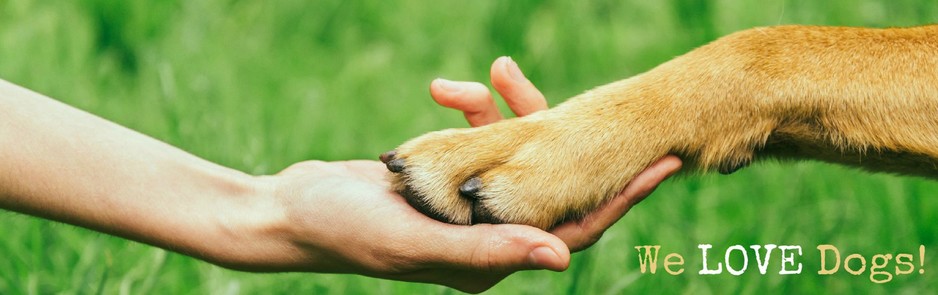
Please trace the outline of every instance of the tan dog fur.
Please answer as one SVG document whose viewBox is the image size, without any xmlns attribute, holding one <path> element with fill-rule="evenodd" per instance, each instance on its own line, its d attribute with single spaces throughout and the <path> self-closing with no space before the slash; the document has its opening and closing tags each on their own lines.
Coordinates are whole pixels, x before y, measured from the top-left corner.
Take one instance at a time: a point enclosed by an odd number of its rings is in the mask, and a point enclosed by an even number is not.
<svg viewBox="0 0 938 295">
<path fill-rule="evenodd" d="M 404 164 L 403 172 L 392 174 L 393 187 L 424 213 L 444 221 L 459 224 L 486 222 L 527 224 L 544 229 L 592 211 L 626 185 L 638 173 L 664 155 L 675 154 L 699 171 L 720 170 L 728 173 L 758 158 L 811 159 L 856 166 L 871 170 L 938 178 L 938 25 L 921 27 L 882 29 L 834 27 L 786 26 L 752 29 L 732 34 L 674 59 L 640 75 L 593 89 L 549 110 L 477 128 L 436 131 L 401 144 L 394 158 Z M 458 187 L 474 176 L 483 180 L 477 199 L 461 196 Z"/>
</svg>

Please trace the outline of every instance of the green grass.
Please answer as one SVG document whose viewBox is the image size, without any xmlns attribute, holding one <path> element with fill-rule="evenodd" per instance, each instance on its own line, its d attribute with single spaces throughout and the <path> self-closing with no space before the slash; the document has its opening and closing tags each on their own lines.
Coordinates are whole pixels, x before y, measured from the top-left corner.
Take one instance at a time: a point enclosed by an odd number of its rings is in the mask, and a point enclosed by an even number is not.
<svg viewBox="0 0 938 295">
<path fill-rule="evenodd" d="M 298 160 L 370 158 L 426 131 L 466 126 L 458 112 L 441 109 L 430 100 L 426 88 L 434 77 L 486 81 L 490 61 L 501 55 L 511 55 L 555 104 L 590 87 L 637 74 L 719 36 L 749 27 L 782 24 L 813 24 L 867 26 L 903 26 L 937 22 L 938 1 L 753 1 L 335 1 L 291 0 L 269 1 L 202 0 L 126 1 L 111 0 L 45 1 L 0 0 L 0 77 L 35 90 L 170 143 L 209 160 L 255 174 L 273 173 Z M 731 176 L 688 177 L 670 181 L 613 227 L 595 247 L 574 256 L 570 270 L 560 273 L 541 271 L 518 273 L 494 288 L 493 293 L 800 293 L 931 293 L 938 287 L 938 182 L 873 174 L 815 163 L 769 164 L 748 168 Z M 4 212 L 0 217 L 0 293 L 127 294 L 263 294 L 453 293 L 444 287 L 387 281 L 348 275 L 298 274 L 252 274 L 229 271 L 187 257 L 86 230 Z M 916 256 L 919 244 L 926 246 L 925 274 L 902 275 L 885 284 L 872 284 L 867 274 L 819 276 L 816 244 L 836 244 L 845 255 L 909 252 Z M 804 246 L 802 275 L 780 276 L 777 251 L 766 276 L 758 275 L 753 260 L 744 275 L 700 276 L 699 243 L 714 243 L 711 263 L 722 259 L 723 249 L 735 244 L 792 244 Z M 661 244 L 664 252 L 682 252 L 688 264 L 683 275 L 640 274 L 634 245 Z"/>
</svg>

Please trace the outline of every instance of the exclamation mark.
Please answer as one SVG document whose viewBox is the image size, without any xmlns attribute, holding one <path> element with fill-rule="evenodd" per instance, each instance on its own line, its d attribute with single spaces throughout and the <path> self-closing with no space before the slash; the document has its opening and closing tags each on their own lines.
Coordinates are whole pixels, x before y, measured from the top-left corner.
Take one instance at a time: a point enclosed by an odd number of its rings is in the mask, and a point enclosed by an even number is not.
<svg viewBox="0 0 938 295">
<path fill-rule="evenodd" d="M 920 245 L 919 251 L 920 257 L 920 267 L 919 272 L 920 274 L 924 274 L 925 272 L 924 267 L 924 263 L 925 249 L 924 245 Z"/>
</svg>

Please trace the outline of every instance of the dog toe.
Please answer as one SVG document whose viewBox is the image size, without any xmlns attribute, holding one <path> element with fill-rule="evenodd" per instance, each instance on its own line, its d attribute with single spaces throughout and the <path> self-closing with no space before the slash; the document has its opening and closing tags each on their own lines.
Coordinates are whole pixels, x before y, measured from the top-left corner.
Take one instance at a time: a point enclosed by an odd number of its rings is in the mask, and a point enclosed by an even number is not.
<svg viewBox="0 0 938 295">
<path fill-rule="evenodd" d="M 391 171 L 391 172 L 398 173 L 403 172 L 405 167 L 405 163 L 404 159 L 394 159 L 392 160 L 391 160 L 386 163 L 387 169 Z"/>
</svg>

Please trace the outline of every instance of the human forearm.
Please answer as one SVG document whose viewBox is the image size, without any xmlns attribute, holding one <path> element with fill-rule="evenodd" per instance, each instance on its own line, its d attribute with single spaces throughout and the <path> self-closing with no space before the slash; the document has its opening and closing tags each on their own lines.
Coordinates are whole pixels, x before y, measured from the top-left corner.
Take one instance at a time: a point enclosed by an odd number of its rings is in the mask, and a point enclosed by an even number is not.
<svg viewBox="0 0 938 295">
<path fill-rule="evenodd" d="M 225 217 L 225 212 L 270 212 L 237 209 L 261 198 L 254 198 L 253 177 L 206 161 L 151 138 L 4 81 L 0 80 L 0 192 L 0 204 L 3 208 L 74 224 L 209 259 L 217 259 L 216 247 L 225 247 L 226 227 L 234 227 L 266 217 L 241 216 L 237 219 Z"/>
</svg>

